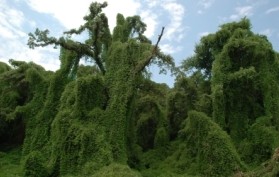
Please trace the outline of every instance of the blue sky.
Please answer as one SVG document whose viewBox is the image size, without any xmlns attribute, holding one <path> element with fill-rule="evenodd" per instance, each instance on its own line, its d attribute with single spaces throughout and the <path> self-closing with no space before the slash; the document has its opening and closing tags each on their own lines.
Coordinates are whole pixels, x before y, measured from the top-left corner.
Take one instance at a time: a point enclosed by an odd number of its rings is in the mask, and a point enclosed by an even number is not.
<svg viewBox="0 0 279 177">
<path fill-rule="evenodd" d="M 104 11 L 109 19 L 109 23 L 111 31 L 115 25 L 116 14 L 121 13 L 125 16 L 140 15 L 147 26 L 146 36 L 150 38 L 155 43 L 162 27 L 165 26 L 165 32 L 160 44 L 161 49 L 166 53 L 171 54 L 175 60 L 176 65 L 180 65 L 181 61 L 194 54 L 194 50 L 195 44 L 199 42 L 200 37 L 211 33 L 215 33 L 218 29 L 219 25 L 233 21 L 237 21 L 241 18 L 245 16 L 252 21 L 252 32 L 266 35 L 272 44 L 275 51 L 279 52 L 279 0 L 199 0 L 195 1 L 185 0 L 107 0 L 109 5 Z M 46 70 L 55 70 L 59 68 L 59 50 L 55 50 L 52 46 L 33 50 L 29 49 L 27 45 L 28 35 L 29 32 L 34 32 L 36 28 L 50 30 L 50 35 L 57 37 L 61 36 L 63 32 L 72 28 L 78 28 L 83 22 L 83 17 L 88 11 L 91 0 L 0 0 L 0 61 L 6 62 L 11 58 L 17 60 L 32 61 L 43 66 Z M 160 75 L 157 66 L 150 66 L 149 71 L 153 72 L 152 80 L 161 83 L 166 83 L 172 88 L 175 79 L 167 75 Z M 73 36 L 74 40 L 82 41 L 86 38 L 86 34 L 81 36 Z"/>
</svg>

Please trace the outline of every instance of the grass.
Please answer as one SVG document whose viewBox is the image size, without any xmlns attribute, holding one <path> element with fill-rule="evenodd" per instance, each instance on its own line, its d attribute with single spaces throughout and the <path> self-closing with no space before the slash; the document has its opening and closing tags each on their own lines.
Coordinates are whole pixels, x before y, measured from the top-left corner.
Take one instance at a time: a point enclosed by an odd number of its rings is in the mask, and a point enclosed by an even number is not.
<svg viewBox="0 0 279 177">
<path fill-rule="evenodd" d="M 22 170 L 20 165 L 21 153 L 21 147 L 18 147 L 11 150 L 4 151 L 0 151 L 0 176 L 3 177 L 22 177 Z"/>
</svg>

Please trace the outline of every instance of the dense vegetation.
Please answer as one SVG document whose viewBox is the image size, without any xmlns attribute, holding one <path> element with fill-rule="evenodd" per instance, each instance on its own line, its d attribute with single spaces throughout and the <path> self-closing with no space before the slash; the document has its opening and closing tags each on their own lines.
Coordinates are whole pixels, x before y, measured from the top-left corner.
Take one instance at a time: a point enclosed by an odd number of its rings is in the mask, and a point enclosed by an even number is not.
<svg viewBox="0 0 279 177">
<path fill-rule="evenodd" d="M 55 72 L 47 71 L 42 67 L 32 62 L 10 60 L 9 64 L 0 62 L 0 176 L 50 177 L 65 176 L 109 176 L 134 177 L 138 176 L 149 177 L 159 176 L 163 177 L 202 176 L 279 176 L 279 170 L 279 56 L 265 36 L 252 33 L 249 19 L 244 18 L 239 21 L 225 24 L 214 34 L 202 37 L 195 49 L 195 54 L 183 61 L 181 67 L 175 67 L 172 57 L 161 52 L 158 44 L 163 36 L 164 28 L 162 30 L 155 45 L 143 35 L 147 27 L 138 16 L 124 18 L 122 14 L 117 14 L 117 24 L 112 34 L 109 29 L 108 20 L 102 10 L 108 3 L 92 3 L 89 8 L 90 14 L 84 17 L 85 24 L 78 28 L 65 32 L 66 37 L 56 38 L 48 36 L 48 31 L 37 30 L 34 34 L 30 33 L 28 44 L 31 48 L 42 46 L 53 45 L 60 47 L 60 69 Z M 146 68 L 152 64 L 158 65 L 163 73 L 168 71 L 176 76 L 175 86 L 171 89 L 165 84 L 159 84 L 150 80 L 150 74 Z M 85 31 L 90 37 L 83 43 L 73 41 L 70 37 L 73 34 L 80 34 Z M 95 63 L 91 67 L 78 64 L 81 58 Z"/>
</svg>

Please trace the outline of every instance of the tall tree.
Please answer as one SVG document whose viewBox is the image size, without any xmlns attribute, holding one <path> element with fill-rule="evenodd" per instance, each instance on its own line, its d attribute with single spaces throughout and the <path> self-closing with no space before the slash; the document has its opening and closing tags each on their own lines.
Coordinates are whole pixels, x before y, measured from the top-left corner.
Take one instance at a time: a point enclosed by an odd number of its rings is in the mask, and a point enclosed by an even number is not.
<svg viewBox="0 0 279 177">
<path fill-rule="evenodd" d="M 250 155 L 254 153 L 254 160 L 250 159 L 249 162 L 260 163 L 270 158 L 271 154 L 278 143 L 271 143 L 278 141 L 279 119 L 278 108 L 279 95 L 277 91 L 278 86 L 278 64 L 276 60 L 276 53 L 273 49 L 271 43 L 267 40 L 266 36 L 255 34 L 251 31 L 251 25 L 248 19 L 244 18 L 240 21 L 222 25 L 220 30 L 215 35 L 215 43 L 223 49 L 214 54 L 215 59 L 212 65 L 212 84 L 213 112 L 212 117 L 232 138 L 234 142 L 238 145 L 247 138 L 254 150 L 250 150 Z M 263 135 L 270 137 L 263 142 Z M 245 152 L 242 147 L 241 153 Z"/>
<path fill-rule="evenodd" d="M 91 151 L 85 150 L 94 157 L 98 151 L 99 158 L 110 159 L 115 162 L 126 164 L 128 159 L 127 152 L 127 135 L 131 133 L 129 129 L 132 117 L 132 113 L 135 108 L 133 102 L 136 93 L 138 78 L 141 77 L 146 67 L 153 63 L 158 64 L 163 73 L 167 69 L 175 70 L 173 59 L 168 55 L 163 54 L 159 49 L 158 45 L 163 35 L 164 29 L 163 27 L 155 46 L 143 35 L 147 27 L 138 16 L 124 18 L 121 14 L 117 14 L 117 23 L 111 35 L 106 15 L 101 10 L 106 7 L 107 3 L 99 3 L 93 2 L 89 8 L 90 13 L 84 17 L 85 24 L 76 29 L 65 32 L 67 38 L 61 37 L 57 39 L 53 37 L 48 37 L 48 30 L 42 31 L 37 29 L 34 34 L 30 33 L 29 38 L 28 45 L 32 48 L 40 46 L 42 47 L 53 44 L 73 53 L 76 57 L 71 61 L 78 65 L 80 58 L 85 57 L 95 62 L 102 74 L 89 78 L 88 76 L 82 77 L 73 82 L 72 87 L 75 91 L 72 95 L 74 96 L 73 105 L 73 110 L 66 109 L 61 101 L 60 113 L 55 116 L 55 111 L 47 115 L 48 119 L 42 118 L 46 116 L 39 116 L 39 120 L 44 121 L 43 127 L 38 127 L 42 133 L 37 139 L 36 148 L 31 148 L 29 152 L 36 150 L 45 155 L 52 153 L 52 162 L 51 173 L 66 174 L 80 168 L 84 165 L 86 154 L 84 154 L 82 149 L 85 145 L 85 140 L 80 138 L 89 136 L 83 133 L 85 129 L 93 133 L 94 128 L 89 129 L 88 125 L 82 123 L 86 117 L 98 117 L 99 122 L 95 120 L 94 125 L 104 128 L 103 134 L 109 146 L 104 147 L 96 142 L 96 147 L 102 146 L 106 152 L 110 151 L 110 153 L 102 153 L 100 149 Z M 60 89 L 55 89 L 57 85 L 50 84 L 49 89 L 52 96 L 49 93 L 44 104 L 46 106 L 40 114 L 45 115 L 46 107 L 49 112 L 52 108 L 46 104 L 60 99 Z M 89 37 L 84 43 L 67 40 L 72 34 L 80 34 L 84 31 L 88 31 Z M 57 137 L 66 137 L 63 133 L 67 134 L 68 140 L 64 142 L 60 142 L 56 148 L 48 145 L 58 141 Z M 28 162 L 32 162 L 33 156 L 31 155 L 25 166 L 28 171 L 32 171 L 32 163 L 28 165 Z M 72 164 L 70 169 L 65 170 L 64 167 L 70 160 Z M 71 71 L 71 75 L 76 75 L 77 70 L 75 64 Z M 70 127 L 66 128 L 66 122 L 70 123 Z M 65 120 L 63 117 L 68 116 L 70 120 Z M 102 165 L 108 164 L 112 161 L 109 160 Z M 70 119 L 75 120 L 75 124 L 71 123 Z M 64 58 L 62 63 L 70 59 Z M 68 85 L 65 92 L 72 86 Z M 64 152 L 61 154 L 57 153 L 59 150 Z M 43 159 L 42 164 L 48 164 Z M 57 133 L 44 133 L 49 131 Z M 100 102 L 96 102 L 100 96 Z M 83 130 L 77 133 L 77 129 Z M 78 155 L 74 156 L 74 152 Z"/>
<path fill-rule="evenodd" d="M 186 72 L 198 70 L 211 82 L 211 92 L 209 96 L 205 94 L 198 103 L 198 107 L 201 103 L 201 111 L 203 107 L 212 101 L 212 113 L 208 114 L 230 135 L 243 158 L 246 162 L 251 163 L 258 164 L 270 158 L 273 151 L 278 145 L 278 134 L 278 126 L 279 116 L 277 111 L 279 98 L 277 93 L 278 83 L 278 59 L 275 57 L 279 54 L 273 50 L 271 45 L 266 36 L 252 33 L 251 28 L 251 24 L 248 18 L 244 18 L 237 22 L 233 22 L 221 25 L 219 30 L 215 33 L 202 37 L 199 44 L 195 46 L 195 54 L 182 62 L 182 67 Z"/>
</svg>

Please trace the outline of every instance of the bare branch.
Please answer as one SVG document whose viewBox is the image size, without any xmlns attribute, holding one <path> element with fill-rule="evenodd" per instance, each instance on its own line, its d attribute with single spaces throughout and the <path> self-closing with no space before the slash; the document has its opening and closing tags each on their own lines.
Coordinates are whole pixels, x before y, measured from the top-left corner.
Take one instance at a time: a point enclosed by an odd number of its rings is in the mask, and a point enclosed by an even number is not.
<svg viewBox="0 0 279 177">
<path fill-rule="evenodd" d="M 157 53 L 158 45 L 163 35 L 164 29 L 164 27 L 162 27 L 161 33 L 158 37 L 158 38 L 157 42 L 152 51 L 151 55 L 149 56 L 143 61 L 139 63 L 136 69 L 136 73 L 138 73 L 144 70 L 144 69 L 150 62 L 155 56 L 156 58 Z"/>
</svg>

